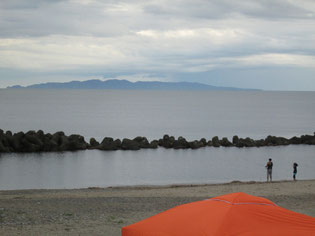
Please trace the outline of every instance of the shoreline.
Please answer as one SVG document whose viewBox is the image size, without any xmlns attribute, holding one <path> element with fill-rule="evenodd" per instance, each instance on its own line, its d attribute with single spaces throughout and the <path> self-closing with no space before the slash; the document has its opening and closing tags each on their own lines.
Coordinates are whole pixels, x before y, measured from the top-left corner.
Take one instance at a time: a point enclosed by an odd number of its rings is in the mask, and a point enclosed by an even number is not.
<svg viewBox="0 0 315 236">
<path fill-rule="evenodd" d="M 86 189 L 108 189 L 106 188 L 115 189 L 155 189 L 172 188 L 193 187 L 206 187 L 223 185 L 244 184 L 260 184 L 269 183 L 266 181 L 244 181 L 234 180 L 230 182 L 216 183 L 196 183 L 188 184 L 190 183 L 176 184 L 156 185 L 142 185 L 122 186 L 112 186 L 101 188 L 103 187 L 89 187 Z M 294 182 L 291 180 L 277 180 L 275 181 L 270 182 L 272 183 L 277 183 Z M 304 179 L 302 180 L 297 180 L 300 181 L 315 181 L 315 179 Z M 86 188 L 81 188 L 84 189 Z"/>
<path fill-rule="evenodd" d="M 315 217 L 315 180 L 299 180 L 295 181 L 283 180 L 270 183 L 250 181 L 246 182 L 234 181 L 229 183 L 219 184 L 170 185 L 158 186 L 135 186 L 98 188 L 94 187 L 78 189 L 44 189 L 22 190 L 0 190 L 0 235 L 103 235 L 118 236 L 122 227 L 136 222 L 181 204 L 202 200 L 233 192 L 244 192 L 253 195 L 267 198 L 279 206 L 300 213 Z"/>
<path fill-rule="evenodd" d="M 215 183 L 191 183 L 169 184 L 162 184 L 152 185 L 148 184 L 140 185 L 119 185 L 102 187 L 96 186 L 91 186 L 79 188 L 44 188 L 16 189 L 0 189 L 0 195 L 4 192 L 33 191 L 68 191 L 93 190 L 105 190 L 109 189 L 114 190 L 134 190 L 157 189 L 177 188 L 194 187 L 206 187 L 226 185 L 241 184 L 239 185 L 245 184 L 243 185 L 249 184 L 247 185 L 254 184 L 265 184 L 270 182 L 264 181 L 246 181 L 234 180 L 229 182 Z M 271 182 L 271 184 L 274 183 L 278 183 L 295 182 L 292 180 L 287 180 L 289 179 L 285 180 L 276 180 Z M 296 181 L 315 181 L 315 179 L 300 179 Z"/>
</svg>

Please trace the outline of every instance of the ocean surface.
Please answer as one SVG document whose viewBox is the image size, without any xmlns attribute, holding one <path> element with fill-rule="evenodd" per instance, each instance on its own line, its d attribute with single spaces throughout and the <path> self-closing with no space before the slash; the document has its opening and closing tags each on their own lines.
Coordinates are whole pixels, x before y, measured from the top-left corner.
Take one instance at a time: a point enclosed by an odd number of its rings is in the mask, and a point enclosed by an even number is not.
<svg viewBox="0 0 315 236">
<path fill-rule="evenodd" d="M 0 90 L 0 128 L 14 132 L 40 129 L 46 132 L 64 131 L 67 135 L 80 133 L 88 141 L 92 136 L 101 142 L 104 137 L 123 138 L 133 138 L 137 136 L 144 136 L 151 140 L 160 138 L 165 134 L 184 137 L 188 140 L 204 138 L 210 139 L 214 136 L 231 138 L 235 135 L 257 139 L 271 135 L 289 137 L 315 133 L 315 92 L 212 91 L 129 91 L 87 90 L 12 90 Z M 274 173 L 274 180 L 291 179 L 293 161 L 299 162 L 298 179 L 315 179 L 315 146 L 293 145 L 283 147 L 243 148 L 217 148 L 209 147 L 196 150 L 168 150 L 161 148 L 154 150 L 104 152 L 100 151 L 82 151 L 78 152 L 23 154 L 0 154 L 0 189 L 61 188 L 99 187 L 129 185 L 142 185 L 200 183 L 221 183 L 235 180 L 250 181 L 263 181 L 266 177 L 264 166 L 269 157 L 273 158 L 275 166 Z"/>
</svg>

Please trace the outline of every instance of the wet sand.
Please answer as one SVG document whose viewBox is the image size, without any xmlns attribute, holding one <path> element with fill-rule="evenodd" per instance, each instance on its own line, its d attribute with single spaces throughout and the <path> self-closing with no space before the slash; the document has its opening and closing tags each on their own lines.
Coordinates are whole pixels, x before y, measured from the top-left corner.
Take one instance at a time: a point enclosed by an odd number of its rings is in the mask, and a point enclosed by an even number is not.
<svg viewBox="0 0 315 236">
<path fill-rule="evenodd" d="M 242 192 L 267 198 L 282 207 L 315 217 L 315 180 L 304 180 L 302 181 L 282 181 L 270 183 L 261 182 L 251 182 L 245 183 L 235 182 L 226 184 L 204 185 L 160 186 L 133 187 L 99 188 L 60 190 L 28 190 L 0 191 L 0 235 L 96 235 L 119 236 L 121 227 L 133 223 L 178 205 L 209 198 L 224 194 L 235 192 Z"/>
</svg>

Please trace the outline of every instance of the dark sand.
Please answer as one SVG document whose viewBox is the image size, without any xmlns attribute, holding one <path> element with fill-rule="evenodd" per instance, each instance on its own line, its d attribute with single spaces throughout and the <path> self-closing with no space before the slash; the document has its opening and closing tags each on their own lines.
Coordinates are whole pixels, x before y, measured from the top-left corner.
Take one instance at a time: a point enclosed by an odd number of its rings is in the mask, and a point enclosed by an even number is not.
<svg viewBox="0 0 315 236">
<path fill-rule="evenodd" d="M 286 181 L 270 183 L 235 183 L 212 185 L 180 186 L 150 187 L 130 187 L 97 189 L 99 188 L 64 190 L 32 190 L 0 191 L 0 235 L 96 235 L 119 236 L 121 227 L 138 221 L 173 207 L 181 204 L 205 199 L 233 192 L 243 192 L 258 196 L 266 197 L 280 206 L 288 209 L 315 217 L 315 180 L 303 181 Z"/>
</svg>

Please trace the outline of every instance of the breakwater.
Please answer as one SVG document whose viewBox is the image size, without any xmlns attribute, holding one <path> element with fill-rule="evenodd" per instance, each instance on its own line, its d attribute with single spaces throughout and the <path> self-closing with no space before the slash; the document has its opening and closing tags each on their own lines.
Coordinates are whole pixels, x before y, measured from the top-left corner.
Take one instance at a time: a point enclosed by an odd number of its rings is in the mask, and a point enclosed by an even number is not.
<svg viewBox="0 0 315 236">
<path fill-rule="evenodd" d="M 217 136 L 216 136 L 209 140 L 202 138 L 199 140 L 188 141 L 183 137 L 178 137 L 177 140 L 174 136 L 166 135 L 159 139 L 150 141 L 145 137 L 141 137 L 139 136 L 133 139 L 124 138 L 122 139 L 114 139 L 110 137 L 106 137 L 99 143 L 95 138 L 91 138 L 87 143 L 82 135 L 74 134 L 68 136 L 63 133 L 65 132 L 60 131 L 53 134 L 45 133 L 41 130 L 37 131 L 19 132 L 14 134 L 10 131 L 3 132 L 0 128 L 0 153 L 21 152 L 50 152 L 73 151 L 91 149 L 95 149 L 107 151 L 118 150 L 128 150 L 151 149 L 155 149 L 159 147 L 178 149 L 196 149 L 208 146 L 213 147 L 240 147 L 238 148 L 249 147 L 278 146 L 284 145 L 299 144 L 315 145 L 315 135 L 301 135 L 300 137 L 284 138 L 285 137 L 268 136 L 264 139 L 256 140 L 249 138 L 240 138 L 235 135 L 231 141 L 225 137 L 221 139 Z"/>
</svg>

